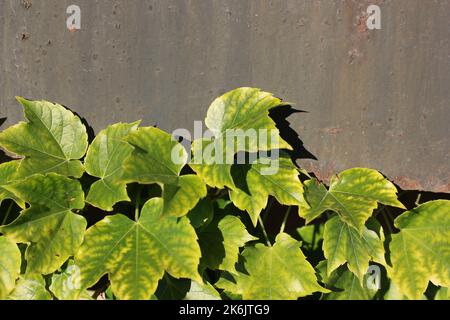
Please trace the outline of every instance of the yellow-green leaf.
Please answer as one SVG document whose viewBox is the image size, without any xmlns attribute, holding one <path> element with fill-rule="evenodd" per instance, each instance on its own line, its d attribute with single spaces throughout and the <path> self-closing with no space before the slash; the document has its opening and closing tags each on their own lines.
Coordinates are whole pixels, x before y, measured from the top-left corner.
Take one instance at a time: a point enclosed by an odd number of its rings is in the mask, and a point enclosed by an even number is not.
<svg viewBox="0 0 450 320">
<path fill-rule="evenodd" d="M 401 231 L 393 235 L 390 247 L 392 268 L 388 269 L 389 275 L 394 283 L 398 286 L 399 290 L 410 299 L 419 299 L 426 289 L 430 280 L 436 285 L 450 287 L 450 201 L 446 200 L 436 200 L 422 204 L 414 209 L 406 212 L 395 219 L 395 226 Z"/>
<path fill-rule="evenodd" d="M 10 161 L 5 163 L 0 164 L 0 205 L 3 200 L 7 199 L 11 199 L 15 201 L 20 207 L 24 208 L 24 201 L 20 199 L 5 187 L 9 184 L 16 181 L 16 177 L 17 169 L 20 163 L 19 161 Z"/>
<path fill-rule="evenodd" d="M 15 282 L 18 277 L 20 272 L 21 260 L 21 255 L 20 251 L 15 243 L 3 236 L 0 236 L 0 300 L 5 299 L 15 286 Z"/>
<path fill-rule="evenodd" d="M 376 232 L 365 227 L 361 234 L 342 220 L 337 214 L 325 223 L 323 247 L 324 254 L 327 261 L 327 268 L 328 276 L 341 265 L 347 261 L 348 269 L 356 275 L 360 282 L 362 282 L 371 260 L 379 263 L 385 265 L 383 242 L 378 236 Z"/>
<path fill-rule="evenodd" d="M 250 165 L 241 165 L 236 166 L 236 188 L 229 191 L 230 198 L 237 208 L 248 212 L 255 227 L 262 209 L 266 207 L 269 195 L 274 196 L 279 203 L 286 205 L 300 205 L 302 201 L 303 188 L 298 176 L 298 172 L 295 166 L 287 156 L 282 155 L 277 159 L 261 158 L 255 161 Z"/>
<path fill-rule="evenodd" d="M 122 201 L 129 201 L 125 183 L 121 181 L 123 171 L 122 167 L 123 163 L 129 156 L 134 148 L 123 139 L 138 127 L 139 122 L 129 124 L 121 123 L 112 125 L 101 131 L 95 138 L 88 149 L 85 161 L 85 167 L 87 172 L 91 175 L 100 179 L 91 185 L 86 201 L 91 204 L 106 211 L 112 211 L 115 203 Z"/>
<path fill-rule="evenodd" d="M 213 101 L 209 108 L 205 121 L 206 125 L 213 134 L 213 139 L 202 139 L 194 141 L 192 148 L 193 152 L 193 157 L 190 165 L 197 174 L 204 179 L 209 186 L 220 188 L 226 187 L 234 188 L 234 184 L 230 174 L 230 169 L 235 154 L 241 151 L 252 152 L 265 151 L 273 149 L 293 149 L 290 145 L 280 137 L 279 131 L 276 127 L 275 123 L 269 116 L 270 109 L 283 105 L 282 101 L 271 94 L 256 88 L 243 87 L 228 92 Z"/>
<path fill-rule="evenodd" d="M 150 299 L 165 271 L 177 278 L 189 278 L 194 280 L 201 281 L 197 268 L 200 257 L 200 250 L 195 232 L 189 222 L 187 217 L 179 218 L 168 216 L 161 216 L 164 201 L 160 198 L 152 198 L 143 207 L 138 221 L 133 221 L 123 215 L 119 214 L 108 216 L 90 228 L 86 233 L 85 240 L 75 258 L 75 262 L 80 268 L 80 279 L 82 288 L 86 288 L 96 283 L 101 276 L 107 273 L 111 282 L 112 291 L 120 299 Z"/>
<path fill-rule="evenodd" d="M 369 275 L 367 273 L 364 277 L 364 281 L 360 281 L 355 274 L 346 268 L 342 267 L 334 271 L 330 274 L 327 270 L 327 261 L 321 261 L 317 267 L 323 277 L 322 280 L 331 291 L 328 293 L 323 295 L 322 300 L 372 300 L 376 294 L 379 288 L 373 285 L 368 279 Z"/>
<path fill-rule="evenodd" d="M 8 297 L 9 300 L 51 300 L 51 294 L 46 290 L 44 278 L 39 274 L 28 274 L 20 277 L 14 289 Z"/>
<path fill-rule="evenodd" d="M 206 195 L 206 186 L 200 178 L 194 175 L 188 175 L 180 176 L 181 170 L 187 162 L 187 153 L 181 144 L 173 140 L 171 135 L 155 127 L 142 127 L 130 133 L 125 139 L 135 148 L 124 164 L 124 169 L 122 177 L 122 181 L 127 182 L 136 182 L 144 184 L 158 183 L 163 188 L 164 208 L 161 215 L 170 215 L 179 217 L 188 213 L 197 203 L 202 198 Z"/>
<path fill-rule="evenodd" d="M 225 270 L 231 273 L 236 273 L 235 264 L 238 262 L 239 248 L 244 246 L 247 242 L 258 239 L 257 238 L 249 234 L 241 220 L 237 217 L 229 215 L 224 217 L 220 220 L 216 220 L 212 222 L 204 228 L 199 231 L 199 241 L 202 251 L 202 265 L 211 269 L 216 269 Z"/>
<path fill-rule="evenodd" d="M 79 159 L 83 157 L 88 146 L 86 129 L 79 118 L 61 105 L 45 101 L 31 101 L 18 97 L 18 101 L 23 105 L 25 116 L 28 122 L 21 122 L 7 129 L 0 133 L 0 146 L 13 153 L 24 157 L 18 169 L 18 176 L 25 177 L 37 173 L 44 173 L 53 172 L 68 176 L 79 177 L 83 174 L 84 169 Z"/>
<path fill-rule="evenodd" d="M 308 180 L 304 184 L 304 200 L 299 209 L 299 213 L 301 217 L 306 219 L 307 223 L 314 219 L 327 210 L 337 212 L 343 221 L 355 228 L 361 233 L 365 223 L 377 206 L 377 202 L 387 205 L 403 208 L 405 207 L 397 200 L 397 190 L 395 186 L 381 175 L 378 171 L 365 168 L 355 168 L 346 170 L 331 178 L 329 190 L 315 179 Z"/>
<path fill-rule="evenodd" d="M 252 299 L 289 300 L 309 295 L 315 292 L 329 292 L 318 284 L 316 275 L 313 268 L 306 259 L 299 247 L 300 243 L 284 233 L 280 233 L 277 237 L 274 245 L 271 248 L 258 243 L 255 247 L 248 247 L 244 250 L 243 255 L 245 262 L 245 268 L 248 274 L 240 273 L 233 276 L 236 281 L 235 287 L 227 285 L 228 290 L 232 289 L 234 294 L 240 294 L 244 300 Z"/>
<path fill-rule="evenodd" d="M 2 226 L 0 230 L 10 239 L 18 243 L 29 243 L 25 256 L 27 263 L 27 272 L 34 273 L 49 274 L 58 269 L 68 258 L 76 252 L 82 241 L 85 228 L 87 224 L 85 218 L 72 211 L 76 209 L 82 209 L 84 205 L 84 195 L 79 182 L 54 173 L 43 175 L 39 174 L 33 175 L 25 180 L 17 182 L 8 186 L 9 189 L 31 206 L 23 210 L 18 218 L 8 225 Z"/>
</svg>

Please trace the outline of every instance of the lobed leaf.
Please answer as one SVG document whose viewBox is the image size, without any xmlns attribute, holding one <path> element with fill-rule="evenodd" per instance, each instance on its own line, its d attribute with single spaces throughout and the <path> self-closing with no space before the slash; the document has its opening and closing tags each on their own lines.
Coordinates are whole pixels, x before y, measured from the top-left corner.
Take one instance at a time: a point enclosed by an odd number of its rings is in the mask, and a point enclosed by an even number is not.
<svg viewBox="0 0 450 320">
<path fill-rule="evenodd" d="M 54 173 L 43 175 L 39 174 L 33 175 L 24 180 L 8 185 L 8 189 L 25 201 L 31 206 L 23 210 L 17 219 L 10 224 L 0 227 L 0 231 L 17 243 L 29 243 L 25 256 L 27 263 L 27 273 L 34 273 L 49 274 L 58 269 L 68 258 L 76 252 L 82 242 L 87 223 L 84 217 L 73 212 L 76 209 L 84 208 L 84 195 L 79 182 Z"/>
<path fill-rule="evenodd" d="M 95 138 L 89 147 L 84 164 L 85 164 L 86 172 L 99 179 L 91 185 L 86 201 L 94 206 L 107 211 L 112 211 L 115 203 L 122 201 L 129 201 L 125 183 L 121 181 L 123 170 L 122 166 L 124 161 L 128 158 L 133 150 L 133 147 L 124 140 L 129 133 L 137 129 L 139 122 L 129 124 L 119 123 L 110 126 L 100 132 Z"/>
<path fill-rule="evenodd" d="M 338 213 L 341 219 L 349 225 L 362 233 L 364 228 L 365 223 L 377 206 L 377 202 L 395 207 L 404 208 L 403 204 L 398 201 L 396 194 L 397 190 L 395 186 L 381 175 L 378 171 L 364 168 L 354 168 L 346 170 L 331 178 L 329 190 L 315 179 L 308 180 L 304 184 L 304 200 L 300 206 L 299 213 L 302 218 L 306 219 L 307 223 L 316 218 L 325 211 L 330 210 Z"/>
<path fill-rule="evenodd" d="M 437 285 L 445 287 L 450 287 L 450 201 L 446 200 L 438 200 L 434 201 L 430 201 L 400 215 L 395 221 L 395 226 L 401 231 L 393 235 L 390 247 L 392 267 L 388 269 L 388 273 L 392 280 L 398 287 L 401 293 L 405 294 L 410 299 L 419 299 L 426 289 L 429 281 Z"/>
<path fill-rule="evenodd" d="M 186 217 L 179 218 L 161 215 L 164 201 L 160 198 L 152 198 L 143 207 L 138 221 L 133 221 L 123 215 L 119 214 L 108 216 L 90 228 L 86 233 L 85 240 L 75 258 L 75 262 L 80 268 L 80 276 L 81 288 L 86 288 L 96 283 L 101 276 L 107 273 L 111 282 L 112 291 L 120 299 L 150 299 L 165 271 L 177 278 L 189 278 L 194 280 L 201 281 L 197 268 L 200 257 L 200 250 L 195 232 Z"/>
<path fill-rule="evenodd" d="M 0 299 L 1 300 L 5 299 L 14 288 L 16 279 L 19 277 L 21 264 L 21 254 L 19 249 L 16 244 L 5 237 L 4 236 L 0 236 Z"/>
<path fill-rule="evenodd" d="M 384 249 L 382 239 L 379 238 L 376 232 L 364 227 L 361 234 L 342 220 L 337 214 L 325 223 L 323 247 L 324 254 L 327 261 L 327 275 L 330 276 L 333 271 L 346 262 L 349 270 L 362 282 L 369 266 L 369 261 L 372 260 L 386 266 L 384 255 Z"/>
<path fill-rule="evenodd" d="M 252 299 L 288 300 L 309 295 L 315 292 L 328 292 L 328 290 L 323 288 L 318 284 L 314 269 L 307 261 L 301 250 L 299 249 L 300 243 L 284 233 L 280 233 L 277 237 L 274 245 L 271 248 L 257 243 L 255 247 L 248 247 L 244 249 L 243 256 L 245 260 L 245 268 L 248 274 L 240 273 L 233 275 L 236 282 L 234 287 L 228 283 L 226 288 L 236 294 L 242 295 L 243 300 Z"/>
<path fill-rule="evenodd" d="M 24 113 L 28 122 L 21 122 L 7 129 L 0 133 L 0 146 L 10 152 L 24 157 L 18 168 L 18 176 L 23 178 L 36 173 L 46 173 L 53 172 L 68 176 L 72 176 L 78 178 L 82 176 L 84 169 L 79 159 L 83 157 L 86 151 L 88 145 L 86 129 L 79 118 L 61 105 L 45 101 L 31 101 L 17 96 L 17 100 L 24 106 Z"/>
</svg>

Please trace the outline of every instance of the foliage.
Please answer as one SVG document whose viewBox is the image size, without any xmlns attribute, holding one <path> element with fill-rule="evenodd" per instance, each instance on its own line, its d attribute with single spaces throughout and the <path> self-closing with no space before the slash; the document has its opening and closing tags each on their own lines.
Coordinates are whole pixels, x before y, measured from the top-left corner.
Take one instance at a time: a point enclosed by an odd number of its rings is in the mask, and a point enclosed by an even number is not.
<svg viewBox="0 0 450 320">
<path fill-rule="evenodd" d="M 328 187 L 299 168 L 290 158 L 291 147 L 281 134 L 268 112 L 274 108 L 282 108 L 286 105 L 272 94 L 253 88 L 238 88 L 216 99 L 209 108 L 205 122 L 213 137 L 194 140 L 189 151 L 168 133 L 154 127 L 142 127 L 139 122 L 114 124 L 101 131 L 91 142 L 80 118 L 59 104 L 17 98 L 23 107 L 27 122 L 21 122 L 0 132 L 0 147 L 15 158 L 0 165 L 0 299 L 95 299 L 101 294 L 110 299 L 297 299 L 304 297 L 320 299 L 447 299 L 450 285 L 450 200 L 429 201 L 407 211 L 398 198 L 396 187 L 376 170 L 361 168 L 345 170 L 332 178 Z M 240 141 L 235 137 L 227 144 L 229 130 L 244 132 L 249 129 L 269 131 L 272 135 L 255 143 L 250 139 Z M 281 227 L 268 226 L 268 218 L 276 214 L 271 208 L 275 201 L 287 209 Z M 296 209 L 298 213 L 295 218 L 303 227 L 293 231 L 286 228 L 286 221 Z M 386 208 L 396 208 L 398 214 L 393 225 L 386 218 Z M 237 163 L 236 158 L 241 153 L 257 156 L 245 163 Z M 231 161 L 213 162 L 218 157 L 229 161 L 231 148 Z M 275 172 L 267 175 L 267 169 L 277 167 Z"/>
</svg>

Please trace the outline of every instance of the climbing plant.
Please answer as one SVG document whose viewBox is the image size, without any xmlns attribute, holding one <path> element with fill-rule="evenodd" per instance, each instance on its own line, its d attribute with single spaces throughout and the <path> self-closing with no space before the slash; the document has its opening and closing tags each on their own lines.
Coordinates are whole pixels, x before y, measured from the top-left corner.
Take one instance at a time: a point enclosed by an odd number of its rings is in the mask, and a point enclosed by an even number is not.
<svg viewBox="0 0 450 320">
<path fill-rule="evenodd" d="M 299 168 L 290 156 L 292 148 L 282 135 L 269 113 L 273 109 L 287 106 L 272 94 L 253 88 L 238 88 L 216 99 L 209 108 L 205 122 L 212 135 L 194 140 L 187 150 L 175 137 L 155 127 L 143 127 L 140 122 L 112 124 L 90 139 L 81 119 L 61 105 L 45 101 L 18 100 L 23 107 L 26 120 L 0 131 L 0 145 L 12 158 L 0 166 L 0 299 L 300 299 L 448 299 L 450 283 L 450 200 L 429 201 L 409 210 L 399 200 L 396 186 L 374 169 L 351 168 L 333 176 L 328 186 Z M 400 212 L 392 224 L 380 223 L 380 216 L 386 213 L 388 207 Z M 280 218 L 281 225 L 267 225 L 280 211 L 273 210 L 274 203 L 286 209 Z M 304 225 L 297 229 L 287 228 L 289 218 Z M 249 132 L 271 133 L 265 138 L 247 136 Z M 245 161 L 236 161 L 242 153 Z"/>
</svg>

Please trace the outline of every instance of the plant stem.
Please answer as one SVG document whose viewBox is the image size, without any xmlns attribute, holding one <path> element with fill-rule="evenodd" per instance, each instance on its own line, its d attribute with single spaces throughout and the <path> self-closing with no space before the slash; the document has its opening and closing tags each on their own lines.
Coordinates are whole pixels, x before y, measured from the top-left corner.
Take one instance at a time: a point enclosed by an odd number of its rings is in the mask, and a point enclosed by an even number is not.
<svg viewBox="0 0 450 320">
<path fill-rule="evenodd" d="M 1 225 L 4 225 L 6 223 L 11 211 L 13 204 L 12 200 L 6 212 L 5 217 L 4 217 L 2 222 Z"/>
<path fill-rule="evenodd" d="M 137 222 L 139 218 L 140 204 L 142 188 L 142 186 L 139 186 L 137 191 L 135 203 L 135 221 Z"/>
<path fill-rule="evenodd" d="M 261 216 L 258 216 L 258 219 L 260 226 L 261 224 L 261 228 L 263 232 L 263 234 L 269 247 L 271 247 L 272 246 L 269 239 L 265 228 Z"/>
<path fill-rule="evenodd" d="M 286 223 L 291 210 L 291 209 L 290 205 L 286 211 L 282 224 L 280 229 L 280 233 L 283 233 L 284 232 Z"/>
<path fill-rule="evenodd" d="M 269 200 L 269 202 L 267 206 L 262 215 L 263 215 L 262 220 L 265 221 L 267 217 L 267 216 L 270 211 L 272 207 L 274 202 L 274 198 L 272 196 Z"/>
</svg>

